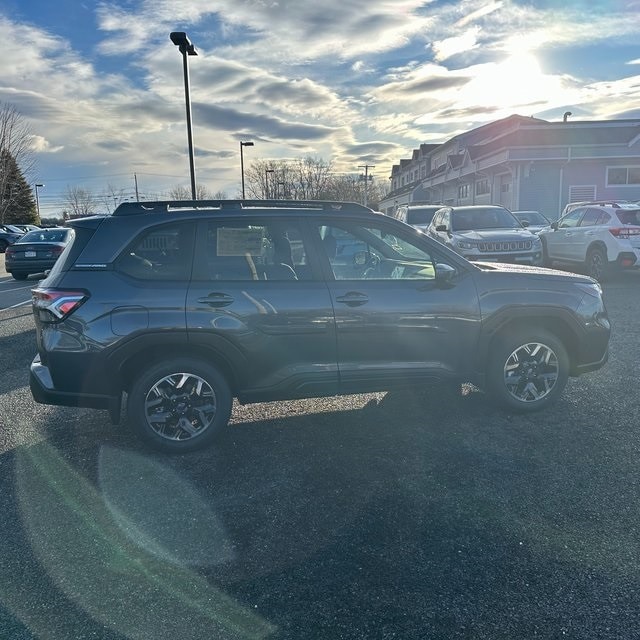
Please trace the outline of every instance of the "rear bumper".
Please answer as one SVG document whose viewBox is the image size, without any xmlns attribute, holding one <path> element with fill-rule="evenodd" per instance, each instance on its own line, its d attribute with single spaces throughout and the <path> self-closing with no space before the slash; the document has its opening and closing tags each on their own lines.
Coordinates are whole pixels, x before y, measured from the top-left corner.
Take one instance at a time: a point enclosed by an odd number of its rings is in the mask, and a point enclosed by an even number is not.
<svg viewBox="0 0 640 640">
<path fill-rule="evenodd" d="M 6 271 L 10 273 L 16 272 L 17 273 L 40 273 L 52 269 L 56 261 L 57 260 L 43 260 L 23 261 L 17 260 L 15 261 L 7 261 L 5 265 Z"/>
<path fill-rule="evenodd" d="M 37 354 L 30 366 L 29 384 L 32 395 L 35 401 L 41 404 L 61 406 L 91 408 L 109 410 L 113 422 L 119 421 L 122 403 L 122 393 L 115 396 L 77 392 L 62 391 L 55 388 L 49 369 L 41 361 Z"/>
</svg>

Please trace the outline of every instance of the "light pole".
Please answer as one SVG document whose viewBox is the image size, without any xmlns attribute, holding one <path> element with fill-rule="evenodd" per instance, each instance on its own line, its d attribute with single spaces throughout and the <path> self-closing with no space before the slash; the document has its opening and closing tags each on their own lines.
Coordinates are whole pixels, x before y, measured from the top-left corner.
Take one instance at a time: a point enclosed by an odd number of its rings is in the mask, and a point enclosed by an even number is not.
<svg viewBox="0 0 640 640">
<path fill-rule="evenodd" d="M 36 202 L 38 219 L 40 220 L 40 213 L 39 202 L 38 189 L 41 188 L 45 187 L 45 185 L 41 183 L 36 183 L 35 186 L 35 190 Z"/>
<path fill-rule="evenodd" d="M 270 195 L 269 190 L 269 184 L 268 180 L 269 174 L 274 174 L 276 170 L 272 169 L 265 169 L 265 184 L 266 198 L 268 201 Z"/>
<path fill-rule="evenodd" d="M 196 185 L 194 159 L 190 97 L 188 65 L 187 58 L 188 55 L 197 55 L 196 49 L 187 36 L 186 32 L 173 32 L 169 35 L 171 40 L 178 48 L 183 57 L 183 62 L 186 110 L 189 157 L 192 199 L 196 201 Z"/>
<path fill-rule="evenodd" d="M 243 154 L 243 147 L 248 146 L 254 146 L 254 142 L 250 141 L 245 141 L 247 142 L 240 141 L 240 149 L 241 171 L 242 195 L 242 199 L 245 200 L 245 186 L 244 175 Z"/>
</svg>

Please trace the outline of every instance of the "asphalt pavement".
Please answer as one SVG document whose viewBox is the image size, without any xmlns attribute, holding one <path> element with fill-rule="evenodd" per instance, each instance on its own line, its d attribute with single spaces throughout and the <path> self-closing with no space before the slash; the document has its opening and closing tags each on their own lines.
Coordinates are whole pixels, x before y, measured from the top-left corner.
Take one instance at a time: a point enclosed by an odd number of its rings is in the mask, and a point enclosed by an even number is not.
<svg viewBox="0 0 640 640">
<path fill-rule="evenodd" d="M 29 305 L 0 310 L 0 636 L 1 640 L 140 639 L 444 639 L 629 639 L 640 637 L 640 527 L 638 347 L 640 332 L 640 274 L 627 274 L 605 285 L 605 297 L 613 324 L 610 361 L 603 370 L 570 381 L 563 397 L 551 410 L 528 417 L 495 409 L 478 390 L 465 386 L 459 397 L 444 396 L 432 388 L 421 393 L 376 394 L 235 407 L 227 437 L 206 451 L 177 457 L 148 452 L 124 427 L 112 427 L 105 412 L 35 405 L 28 390 L 28 367 L 36 347 Z"/>
</svg>

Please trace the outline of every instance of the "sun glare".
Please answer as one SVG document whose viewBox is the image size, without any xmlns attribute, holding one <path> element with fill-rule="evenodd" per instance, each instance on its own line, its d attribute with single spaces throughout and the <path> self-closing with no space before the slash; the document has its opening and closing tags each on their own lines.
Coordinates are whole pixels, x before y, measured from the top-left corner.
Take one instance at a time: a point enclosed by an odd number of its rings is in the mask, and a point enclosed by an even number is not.
<svg viewBox="0 0 640 640">
<path fill-rule="evenodd" d="M 477 67 L 475 77 L 463 90 L 464 97 L 470 104 L 508 109 L 551 100 L 561 89 L 558 79 L 543 73 L 535 56 L 530 53 L 515 53 L 501 62 L 481 65 Z"/>
</svg>

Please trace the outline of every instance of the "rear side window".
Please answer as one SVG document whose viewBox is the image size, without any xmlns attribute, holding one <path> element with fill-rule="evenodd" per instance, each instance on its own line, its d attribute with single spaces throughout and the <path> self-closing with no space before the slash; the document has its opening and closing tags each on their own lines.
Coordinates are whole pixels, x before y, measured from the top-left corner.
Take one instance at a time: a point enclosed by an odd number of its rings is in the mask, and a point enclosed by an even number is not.
<svg viewBox="0 0 640 640">
<path fill-rule="evenodd" d="M 270 220 L 210 222 L 207 227 L 205 250 L 205 262 L 203 278 L 207 280 L 259 280 L 284 281 L 312 279 L 312 274 L 307 258 L 307 252 L 299 226 L 295 221 Z"/>
<path fill-rule="evenodd" d="M 585 213 L 584 216 L 580 222 L 580 227 L 593 226 L 605 224 L 610 220 L 610 216 L 605 212 L 599 209 L 592 208 L 588 208 Z"/>
<path fill-rule="evenodd" d="M 149 280 L 189 280 L 191 271 L 195 226 L 191 223 L 181 223 L 161 226 L 145 232 L 116 260 L 115 266 L 116 270 L 138 279 Z"/>
</svg>

